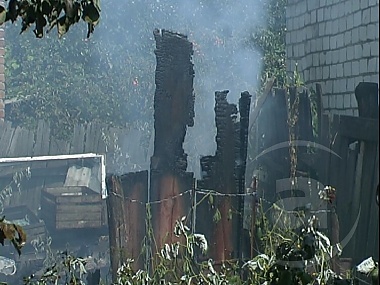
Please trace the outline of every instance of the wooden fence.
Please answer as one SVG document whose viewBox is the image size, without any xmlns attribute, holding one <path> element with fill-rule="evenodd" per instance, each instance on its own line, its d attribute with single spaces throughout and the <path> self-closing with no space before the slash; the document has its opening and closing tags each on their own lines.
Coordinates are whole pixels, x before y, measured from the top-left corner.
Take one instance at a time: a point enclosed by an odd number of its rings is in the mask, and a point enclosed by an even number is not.
<svg viewBox="0 0 380 285">
<path fill-rule="evenodd" d="M 376 189 L 379 182 L 379 132 L 378 85 L 374 83 L 366 83 L 362 82 L 355 88 L 355 96 L 358 103 L 359 117 L 336 115 L 329 118 L 325 115 L 322 120 L 323 130 L 321 141 L 330 142 L 331 150 L 339 156 L 329 156 L 328 167 L 324 167 L 324 180 L 337 188 L 337 212 L 339 220 L 339 239 L 344 247 L 343 256 L 351 258 L 353 263 L 357 264 L 372 255 L 376 261 L 379 257 L 378 248 L 379 233 L 378 220 L 379 207 L 376 203 Z"/>
<path fill-rule="evenodd" d="M 375 191 L 379 182 L 378 173 L 379 166 L 378 157 L 379 135 L 378 127 L 379 123 L 378 102 L 378 88 L 376 83 L 360 83 L 356 89 L 355 93 L 358 103 L 359 117 L 331 114 L 323 114 L 321 86 L 317 84 L 315 106 L 318 115 L 316 119 L 317 125 L 313 125 L 313 119 L 310 101 L 311 95 L 307 90 L 302 88 L 290 90 L 290 108 L 287 112 L 285 92 L 280 90 L 269 92 L 259 103 L 260 110 L 255 109 L 251 118 L 257 118 L 256 122 L 250 122 L 250 128 L 252 133 L 251 150 L 247 168 L 249 179 L 253 176 L 258 179 L 258 195 L 266 199 L 270 203 L 282 199 L 276 191 L 277 183 L 293 175 L 319 181 L 321 186 L 330 185 L 336 189 L 336 199 L 328 210 L 327 231 L 333 243 L 339 243 L 344 246 L 342 258 L 349 261 L 349 266 L 354 266 L 370 255 L 378 260 L 378 207 L 375 201 Z M 293 156 L 288 142 L 292 140 L 296 142 Z M 294 100 L 296 93 L 299 99 Z M 336 266 L 343 263 L 337 261 Z M 304 143 L 309 141 L 309 147 Z M 318 134 L 313 136 L 313 131 Z"/>
<path fill-rule="evenodd" d="M 51 135 L 50 125 L 44 121 L 40 121 L 36 129 L 31 130 L 17 126 L 12 126 L 11 122 L 0 122 L 0 157 L 27 157 L 47 155 L 70 154 L 93 153 L 102 154 L 106 154 L 106 158 L 107 172 L 112 174 L 119 173 L 125 173 L 138 170 L 148 169 L 149 165 L 149 160 L 148 151 L 142 145 L 143 136 L 142 132 L 132 129 L 129 130 L 110 127 L 104 125 L 91 123 L 83 125 L 76 125 L 72 134 L 66 141 L 57 139 Z"/>
</svg>

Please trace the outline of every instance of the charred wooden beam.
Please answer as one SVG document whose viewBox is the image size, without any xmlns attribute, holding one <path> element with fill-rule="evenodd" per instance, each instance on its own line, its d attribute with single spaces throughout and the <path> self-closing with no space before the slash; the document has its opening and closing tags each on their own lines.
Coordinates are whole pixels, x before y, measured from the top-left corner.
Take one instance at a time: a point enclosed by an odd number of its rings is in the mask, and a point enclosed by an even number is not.
<svg viewBox="0 0 380 285">
<path fill-rule="evenodd" d="M 245 182 L 246 162 L 247 158 L 248 138 L 249 121 L 251 98 L 251 95 L 247 91 L 242 93 L 239 102 L 239 111 L 240 115 L 239 130 L 239 151 L 238 162 L 236 165 L 236 172 L 238 180 L 238 193 L 243 194 L 245 193 Z M 249 252 L 249 246 L 243 244 L 243 239 L 244 235 L 243 228 L 244 200 L 243 196 L 239 196 L 239 211 L 240 213 L 238 217 L 239 220 L 238 225 L 237 232 L 240 232 L 238 239 L 238 257 L 242 259 L 245 258 L 244 253 Z"/>
<path fill-rule="evenodd" d="M 379 117 L 378 97 L 379 95 L 378 84 L 376 83 L 364 82 L 360 82 L 355 89 L 355 96 L 358 104 L 359 116 L 363 118 L 369 118 L 378 119 Z"/>
<path fill-rule="evenodd" d="M 194 73 L 192 59 L 193 50 L 192 43 L 188 41 L 186 36 L 164 30 L 155 30 L 154 35 L 156 42 L 156 48 L 155 52 L 157 62 L 155 76 L 156 87 L 154 99 L 154 127 L 155 131 L 154 154 L 152 160 L 152 170 L 176 172 L 181 173 L 185 172 L 187 167 L 187 156 L 184 152 L 182 145 L 186 134 L 186 130 L 187 126 L 193 126 L 194 122 L 194 104 L 193 81 Z"/>
<path fill-rule="evenodd" d="M 193 173 L 186 173 L 187 165 L 187 156 L 182 148 L 188 126 L 194 126 L 194 104 L 193 81 L 194 73 L 192 60 L 193 50 L 192 43 L 188 41 L 186 36 L 165 30 L 154 30 L 156 45 L 155 53 L 157 62 L 155 76 L 156 87 L 154 101 L 154 127 L 155 131 L 154 152 L 151 162 L 151 172 L 150 201 L 156 201 L 152 206 L 153 226 L 155 238 L 155 243 L 159 249 L 163 244 L 173 242 L 176 238 L 172 235 L 175 221 L 186 215 L 190 209 L 191 202 L 180 196 L 183 192 L 193 189 Z"/>
<path fill-rule="evenodd" d="M 290 171 L 289 147 L 279 147 L 270 149 L 278 144 L 289 141 L 289 130 L 288 117 L 287 98 L 286 90 L 282 89 L 274 89 L 274 92 L 267 99 L 265 103 L 262 107 L 261 111 L 257 120 L 257 127 L 252 139 L 256 140 L 255 147 L 252 151 L 253 152 L 252 171 L 258 173 L 257 177 L 258 183 L 258 196 L 272 202 L 277 201 L 276 188 L 276 180 L 289 177 Z M 265 209 L 271 205 L 263 204 Z M 248 173 L 252 176 L 254 173 Z"/>
<path fill-rule="evenodd" d="M 338 116 L 338 120 L 340 121 L 339 131 L 341 135 L 346 137 L 350 139 L 350 143 L 358 140 L 361 141 L 366 141 L 375 143 L 379 141 L 379 122 L 378 118 L 376 119 L 370 118 L 349 116 L 343 115 L 334 115 Z"/>
<path fill-rule="evenodd" d="M 214 190 L 224 194 L 233 194 L 244 193 L 244 187 L 248 137 L 249 119 L 249 110 L 251 97 L 248 92 L 243 92 L 239 101 L 240 120 L 238 120 L 238 110 L 236 105 L 228 103 L 227 98 L 228 91 L 215 92 L 215 119 L 217 131 L 216 138 L 217 148 L 214 156 L 208 156 L 201 158 L 202 180 L 198 181 L 197 186 L 202 189 Z M 197 211 L 197 220 L 198 230 L 205 234 L 208 239 L 214 242 L 210 244 L 211 256 L 216 262 L 222 262 L 229 259 L 241 257 L 242 243 L 240 236 L 242 236 L 242 225 L 243 201 L 236 197 L 227 196 L 215 197 L 210 205 L 201 205 Z"/>
</svg>

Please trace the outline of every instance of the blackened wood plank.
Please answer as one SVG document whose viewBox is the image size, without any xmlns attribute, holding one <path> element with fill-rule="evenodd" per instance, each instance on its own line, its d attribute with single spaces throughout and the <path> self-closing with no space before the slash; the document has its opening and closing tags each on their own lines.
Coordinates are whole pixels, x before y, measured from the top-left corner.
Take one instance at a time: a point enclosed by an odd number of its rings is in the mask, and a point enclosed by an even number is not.
<svg viewBox="0 0 380 285">
<path fill-rule="evenodd" d="M 340 122 L 340 126 L 339 131 L 341 136 L 344 136 L 356 140 L 374 142 L 379 142 L 379 120 L 377 119 L 365 118 L 349 116 L 341 115 L 334 115 L 339 117 Z"/>
</svg>

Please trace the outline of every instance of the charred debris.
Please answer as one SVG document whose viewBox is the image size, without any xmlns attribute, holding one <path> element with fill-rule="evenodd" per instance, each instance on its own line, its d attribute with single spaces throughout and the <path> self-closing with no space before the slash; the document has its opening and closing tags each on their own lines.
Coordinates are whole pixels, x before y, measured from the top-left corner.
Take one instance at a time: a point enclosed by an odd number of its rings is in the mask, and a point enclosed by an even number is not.
<svg viewBox="0 0 380 285">
<path fill-rule="evenodd" d="M 227 100 L 228 91 L 215 91 L 215 119 L 217 130 L 216 140 L 217 148 L 215 155 L 201 158 L 202 179 L 197 181 L 192 173 L 187 171 L 187 155 L 184 151 L 183 146 L 187 128 L 194 126 L 194 105 L 195 97 L 193 89 L 194 70 L 192 60 L 193 46 L 186 36 L 166 30 L 155 30 L 156 49 L 155 51 L 157 63 L 155 76 L 156 90 L 154 100 L 154 152 L 151 158 L 150 173 L 146 171 L 110 177 L 107 180 L 109 196 L 108 203 L 110 239 L 112 249 L 111 266 L 114 274 L 119 266 L 129 258 L 135 259 L 133 266 L 137 269 L 143 265 L 139 253 L 129 248 L 133 245 L 137 246 L 143 244 L 146 233 L 141 232 L 146 219 L 150 219 L 149 225 L 153 230 L 154 245 L 148 238 L 148 246 L 152 249 L 152 253 L 156 252 L 166 243 L 175 242 L 177 238 L 172 234 L 176 221 L 186 216 L 186 224 L 195 231 L 204 233 L 206 237 L 213 241 L 209 255 L 202 258 L 212 258 L 218 262 L 233 258 L 238 258 L 242 249 L 241 231 L 243 202 L 240 196 L 235 194 L 244 193 L 245 171 L 247 151 L 249 116 L 251 96 L 248 92 L 241 93 L 238 107 Z M 212 205 L 205 203 L 195 206 L 203 196 L 212 192 L 218 193 Z M 211 222 L 215 211 L 221 212 L 221 220 L 217 223 Z M 128 240 L 129 244 L 123 244 L 123 240 Z M 148 259 L 153 258 L 147 254 Z M 228 213 L 233 209 L 233 213 Z"/>
</svg>

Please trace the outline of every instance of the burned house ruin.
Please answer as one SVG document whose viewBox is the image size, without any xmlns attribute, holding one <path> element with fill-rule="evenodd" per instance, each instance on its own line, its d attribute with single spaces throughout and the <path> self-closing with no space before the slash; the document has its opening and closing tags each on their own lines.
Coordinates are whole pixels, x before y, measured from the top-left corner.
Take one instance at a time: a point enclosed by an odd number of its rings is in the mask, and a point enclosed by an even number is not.
<svg viewBox="0 0 380 285">
<path fill-rule="evenodd" d="M 177 240 L 173 233 L 175 222 L 183 217 L 193 231 L 201 232 L 212 242 L 210 254 L 199 258 L 212 258 L 220 262 L 232 258 L 238 258 L 242 247 L 241 230 L 242 217 L 238 213 L 243 205 L 241 194 L 245 194 L 245 166 L 248 136 L 248 123 L 251 95 L 247 92 L 243 92 L 239 101 L 239 110 L 235 104 L 228 103 L 227 98 L 228 91 L 215 92 L 215 119 L 217 127 L 217 150 L 215 156 L 206 156 L 201 159 L 202 179 L 196 182 L 193 173 L 187 172 L 187 156 L 184 152 L 183 145 L 187 127 L 193 126 L 194 115 L 194 104 L 193 81 L 194 73 L 191 58 L 193 52 L 192 45 L 185 36 L 165 30 L 156 30 L 154 34 L 156 42 L 155 54 L 157 59 L 155 105 L 155 126 L 154 153 L 151 159 L 149 186 L 147 194 L 141 191 L 147 187 L 135 188 L 139 185 L 147 185 L 147 172 L 131 173 L 117 177 L 108 177 L 110 199 L 108 204 L 110 232 L 117 230 L 112 234 L 116 236 L 115 251 L 115 256 L 110 258 L 113 273 L 127 257 L 135 260 L 134 266 L 138 268 L 143 265 L 140 253 L 130 249 L 131 245 L 143 244 L 144 235 L 130 235 L 141 230 L 145 218 L 150 220 L 154 235 L 146 241 L 151 248 L 151 254 L 146 255 L 145 265 L 165 243 L 170 243 Z M 204 195 L 216 194 L 215 205 L 208 205 L 206 201 L 195 207 Z M 222 219 L 216 223 L 211 220 L 216 211 L 220 212 Z M 130 216 L 137 218 L 131 223 L 126 223 Z M 143 211 L 152 216 L 147 218 Z M 124 251 L 126 255 L 117 253 Z M 118 212 L 116 217 L 111 214 Z M 139 193 L 133 190 L 139 188 Z M 115 227 L 119 224 L 125 227 Z M 125 244 L 122 240 L 129 240 Z"/>
</svg>

